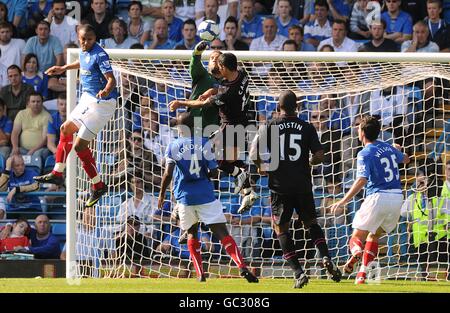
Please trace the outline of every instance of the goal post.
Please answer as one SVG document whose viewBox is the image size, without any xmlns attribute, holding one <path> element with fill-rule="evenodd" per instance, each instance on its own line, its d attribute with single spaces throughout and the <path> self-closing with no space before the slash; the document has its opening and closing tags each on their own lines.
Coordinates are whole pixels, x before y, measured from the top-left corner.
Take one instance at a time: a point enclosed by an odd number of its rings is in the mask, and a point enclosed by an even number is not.
<svg viewBox="0 0 450 313">
<path fill-rule="evenodd" d="M 443 169 L 446 160 L 450 159 L 449 131 L 450 55 L 445 53 L 360 53 L 232 51 L 249 75 L 249 84 L 252 122 L 257 125 L 276 115 L 276 101 L 281 91 L 289 89 L 298 95 L 299 116 L 315 125 L 326 151 L 326 164 L 313 168 L 313 182 L 318 221 L 324 228 L 332 257 L 342 266 L 348 256 L 347 243 L 352 230 L 351 221 L 362 200 L 361 195 L 349 204 L 341 217 L 331 216 L 326 209 L 347 190 L 354 179 L 356 153 L 361 147 L 354 129 L 361 114 L 379 115 L 383 125 L 382 140 L 401 143 L 412 156 L 411 166 L 401 168 L 402 186 L 406 198 L 417 191 L 414 184 L 422 168 L 430 178 L 430 189 L 440 190 L 444 178 Z M 189 67 L 192 51 L 168 50 L 131 50 L 113 49 L 107 51 L 111 59 L 120 95 L 115 116 L 99 134 L 92 146 L 100 175 L 109 187 L 109 191 L 91 212 L 86 213 L 82 206 L 91 184 L 73 153 L 69 155 L 67 167 L 67 279 L 81 276 L 98 277 L 185 277 L 193 275 L 186 248 L 176 243 L 181 231 L 170 214 L 174 207 L 173 199 L 168 197 L 164 210 L 157 210 L 155 200 L 157 196 L 163 168 L 161 161 L 168 143 L 176 137 L 176 132 L 169 121 L 175 116 L 166 106 L 171 100 L 189 97 L 191 90 Z M 259 179 L 257 189 L 263 196 L 248 215 L 242 216 L 236 214 L 241 198 L 232 194 L 233 181 L 222 175 L 215 185 L 216 193 L 230 222 L 228 226 L 251 268 L 264 277 L 290 276 L 290 270 L 281 257 L 279 246 L 270 226 L 269 194 L 266 176 Z M 423 264 L 413 243 L 415 214 L 411 210 L 404 213 L 396 230 L 381 239 L 378 272 L 382 278 L 417 279 L 435 275 L 440 280 L 448 269 L 439 259 Z M 235 277 L 233 265 L 211 233 L 202 228 L 204 259 L 207 274 L 214 277 Z M 299 256 L 307 266 L 311 276 L 323 277 L 315 250 L 305 229 L 293 233 L 297 249 L 306 251 Z M 76 71 L 67 71 L 68 96 L 67 111 L 73 111 L 79 95 Z M 78 59 L 78 49 L 68 49 L 68 63 Z M 142 238 L 127 227 L 127 223 L 138 225 Z M 136 252 L 132 249 L 143 241 L 146 247 Z M 210 52 L 206 51 L 201 58 L 206 65 Z M 142 201 L 132 198 L 138 189 Z"/>
</svg>

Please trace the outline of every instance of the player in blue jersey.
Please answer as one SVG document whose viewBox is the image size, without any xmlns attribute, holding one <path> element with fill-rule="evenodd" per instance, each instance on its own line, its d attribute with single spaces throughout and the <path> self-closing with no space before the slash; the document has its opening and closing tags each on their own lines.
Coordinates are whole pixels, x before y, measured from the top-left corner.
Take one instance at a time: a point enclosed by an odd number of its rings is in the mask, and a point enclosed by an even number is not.
<svg viewBox="0 0 450 313">
<path fill-rule="evenodd" d="M 365 147 L 357 154 L 357 177 L 352 187 L 340 201 L 333 205 L 331 209 L 333 213 L 348 202 L 366 185 L 366 197 L 360 209 L 356 212 L 353 222 L 353 233 L 348 245 L 352 254 L 344 267 L 344 271 L 350 274 L 358 261 L 362 258 L 362 263 L 356 278 L 356 284 L 365 284 L 367 268 L 377 255 L 378 251 L 378 240 L 382 234 L 391 232 L 397 225 L 400 215 L 403 198 L 398 163 L 409 164 L 409 156 L 400 152 L 401 148 L 398 144 L 392 146 L 377 139 L 381 128 L 379 121 L 373 116 L 364 116 L 361 121 L 358 130 L 359 139 Z"/>
<path fill-rule="evenodd" d="M 251 283 L 257 283 L 258 279 L 249 271 L 233 238 L 229 235 L 226 225 L 226 219 L 223 212 L 221 203 L 215 198 L 213 185 L 209 178 L 217 175 L 217 166 L 212 148 L 207 138 L 196 137 L 192 136 L 194 123 L 191 114 L 186 112 L 178 115 L 177 122 L 180 137 L 169 144 L 166 153 L 166 169 L 162 179 L 162 183 L 157 206 L 162 209 L 166 191 L 174 176 L 173 190 L 179 211 L 180 227 L 188 231 L 188 247 L 199 281 L 206 281 L 200 253 L 200 243 L 198 239 L 198 223 L 202 222 L 209 226 L 215 237 L 219 239 L 227 252 L 239 268 L 241 276 Z"/>
<path fill-rule="evenodd" d="M 73 146 L 82 163 L 82 165 L 92 182 L 92 190 L 89 198 L 86 203 L 86 207 L 92 207 L 108 189 L 99 176 L 89 144 L 112 117 L 115 111 L 117 98 L 116 83 L 108 54 L 96 42 L 95 30 L 91 25 L 86 24 L 78 26 L 78 37 L 81 49 L 78 61 L 64 66 L 54 66 L 46 71 L 46 75 L 61 75 L 65 70 L 80 69 L 80 80 L 82 87 L 82 93 L 78 104 L 60 128 L 60 139 L 55 157 L 55 166 L 52 172 L 46 175 L 34 177 L 39 183 L 50 183 L 62 185 L 64 181 L 62 176 L 65 166 L 67 157 Z M 74 145 L 73 143 L 73 133 L 78 133 Z"/>
</svg>

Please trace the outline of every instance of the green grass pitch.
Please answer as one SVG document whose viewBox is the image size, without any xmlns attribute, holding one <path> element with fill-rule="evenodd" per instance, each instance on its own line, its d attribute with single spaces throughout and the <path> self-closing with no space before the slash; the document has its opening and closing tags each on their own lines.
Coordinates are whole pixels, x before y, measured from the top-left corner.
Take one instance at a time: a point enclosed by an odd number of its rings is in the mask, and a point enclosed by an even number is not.
<svg viewBox="0 0 450 313">
<path fill-rule="evenodd" d="M 393 292 L 408 293 L 426 293 L 439 292 L 450 293 L 450 282 L 383 281 L 378 285 L 371 284 L 363 285 L 354 285 L 353 280 L 345 280 L 337 283 L 327 280 L 312 279 L 303 289 L 292 289 L 293 279 L 260 279 L 260 284 L 250 284 L 241 279 L 210 279 L 205 283 L 199 283 L 194 279 L 152 278 L 150 279 L 82 279 L 79 285 L 69 285 L 65 279 L 0 279 L 0 293 L 12 292 L 17 293 L 41 292 L 72 293 L 94 293 L 98 292 L 107 293 L 121 292 L 140 293 L 253 293 L 269 293 L 273 292 L 284 293 L 371 293 Z"/>
</svg>

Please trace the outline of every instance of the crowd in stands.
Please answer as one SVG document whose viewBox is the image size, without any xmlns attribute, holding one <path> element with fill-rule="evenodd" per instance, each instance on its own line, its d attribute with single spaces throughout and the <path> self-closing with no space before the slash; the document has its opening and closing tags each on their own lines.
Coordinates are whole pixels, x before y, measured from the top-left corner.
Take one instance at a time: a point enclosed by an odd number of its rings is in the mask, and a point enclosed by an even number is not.
<svg viewBox="0 0 450 313">
<path fill-rule="evenodd" d="M 0 219 L 17 219 L 14 224 L 6 226 L 2 234 L 0 250 L 8 250 L 12 247 L 8 240 L 12 236 L 19 251 L 28 250 L 40 257 L 42 243 L 54 245 L 47 215 L 37 215 L 34 228 L 13 211 L 38 212 L 42 201 L 37 196 L 25 194 L 40 189 L 31 177 L 40 173 L 52 160 L 59 138 L 59 128 L 66 118 L 66 75 L 48 76 L 44 73 L 50 66 L 66 64 L 66 49 L 77 47 L 77 24 L 89 23 L 95 28 L 98 43 L 106 49 L 167 49 L 192 50 L 199 41 L 196 28 L 203 20 L 213 20 L 220 25 L 220 37 L 209 44 L 212 50 L 372 52 L 450 52 L 450 0 L 378 0 L 382 10 L 380 19 L 368 24 L 367 17 L 370 13 L 369 0 L 285 0 L 268 1 L 248 0 L 201 0 L 197 1 L 145 0 L 140 1 L 80 0 L 81 16 L 69 16 L 65 1 L 0 0 L 0 163 L 1 167 L 0 187 L 8 192 L 0 202 Z M 169 204 L 164 210 L 156 210 L 154 195 L 160 183 L 164 150 L 171 138 L 170 120 L 173 115 L 166 107 L 171 100 L 188 96 L 185 91 L 160 84 L 128 80 L 123 76 L 121 83 L 129 94 L 123 102 L 132 113 L 128 136 L 119 141 L 126 145 L 118 148 L 121 161 L 112 173 L 118 182 L 125 171 L 135 171 L 129 187 L 131 196 L 121 200 L 128 209 L 126 238 L 117 238 L 118 255 L 125 244 L 140 243 L 127 250 L 127 259 L 136 260 L 133 251 L 140 257 L 148 257 L 152 251 L 175 254 L 183 258 L 188 258 L 187 248 L 179 244 L 180 229 L 176 227 L 167 228 L 171 221 Z M 306 113 L 303 117 L 314 125 L 326 151 L 324 164 L 313 169 L 324 178 L 316 185 L 323 186 L 323 198 L 317 205 L 321 225 L 348 225 L 352 219 L 331 217 L 327 209 L 342 195 L 346 185 L 345 174 L 355 167 L 352 161 L 358 146 L 356 132 L 361 112 L 368 112 L 382 119 L 384 140 L 405 144 L 414 144 L 411 134 L 421 133 L 427 125 L 418 125 L 405 132 L 405 115 L 410 109 L 406 104 L 413 91 L 404 85 L 363 94 L 356 99 L 350 95 L 309 96 L 300 100 Z M 228 198 L 225 210 L 233 234 L 245 257 L 274 257 L 276 244 L 270 226 L 270 206 L 264 200 L 246 215 L 237 214 L 238 200 Z M 255 97 L 256 120 L 262 122 L 276 115 L 276 96 Z M 431 95 L 442 93 L 434 81 L 423 81 L 423 107 L 434 107 Z M 320 65 L 311 63 L 298 87 L 309 88 L 316 75 L 322 75 Z M 205 251 L 218 252 L 218 243 L 206 233 L 201 236 Z M 268 70 L 268 84 L 280 84 L 276 72 Z M 92 229 L 92 224 L 79 231 L 86 241 Z M 361 109 L 352 111 L 351 102 L 359 102 Z M 59 258 L 59 251 L 50 249 L 52 257 Z M 326 84 L 337 78 L 321 78 Z M 415 120 L 424 120 L 422 116 L 413 116 Z M 46 190 L 59 190 L 50 185 Z"/>
</svg>

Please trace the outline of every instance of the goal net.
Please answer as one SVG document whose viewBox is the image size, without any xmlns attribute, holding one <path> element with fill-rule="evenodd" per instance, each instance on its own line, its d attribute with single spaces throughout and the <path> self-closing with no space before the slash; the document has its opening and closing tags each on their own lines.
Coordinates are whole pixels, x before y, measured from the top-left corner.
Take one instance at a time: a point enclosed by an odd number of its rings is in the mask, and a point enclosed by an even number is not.
<svg viewBox="0 0 450 313">
<path fill-rule="evenodd" d="M 445 279 L 448 271 L 448 261 L 438 251 L 449 237 L 435 226 L 449 223 L 448 215 L 444 215 L 439 197 L 445 180 L 444 171 L 446 161 L 450 159 L 450 101 L 450 57 L 444 54 L 294 53 L 236 52 L 240 64 L 249 74 L 251 119 L 255 126 L 276 116 L 278 94 L 288 88 L 297 94 L 299 117 L 314 124 L 325 151 L 324 163 L 311 169 L 318 222 L 324 229 L 331 256 L 340 266 L 350 257 L 347 245 L 352 231 L 352 219 L 362 204 L 364 193 L 359 194 L 337 215 L 330 214 L 330 206 L 344 195 L 355 179 L 355 156 L 361 148 L 356 129 L 362 114 L 378 115 L 382 125 L 381 139 L 400 144 L 411 157 L 412 162 L 400 170 L 405 203 L 397 229 L 380 239 L 380 251 L 372 274 L 382 279 Z M 192 80 L 189 71 L 191 51 L 161 51 L 109 50 L 117 80 L 120 97 L 116 114 L 92 144 L 101 177 L 109 187 L 109 191 L 93 209 L 87 210 L 84 206 L 91 183 L 72 153 L 68 168 L 68 255 L 67 259 L 68 277 L 196 277 L 186 244 L 178 243 L 182 231 L 173 212 L 176 203 L 169 191 L 163 210 L 157 209 L 157 199 L 164 167 L 163 161 L 165 149 L 170 141 L 177 137 L 176 129 L 171 126 L 171 121 L 176 115 L 167 108 L 170 100 L 190 98 Z M 254 272 L 261 277 L 292 277 L 271 225 L 271 212 L 267 177 L 259 177 L 257 190 L 261 197 L 250 211 L 242 215 L 236 213 L 242 197 L 232 193 L 235 181 L 224 174 L 215 182 L 216 194 L 228 219 L 227 227 L 239 246 L 246 261 Z M 204 225 L 200 225 L 199 234 L 205 271 L 209 277 L 237 277 L 239 272 L 218 241 Z M 291 229 L 299 256 L 310 276 L 326 278 L 320 259 L 307 231 L 294 215 Z M 69 73 L 69 111 L 76 105 L 76 73 Z M 425 197 L 430 200 L 424 208 L 419 202 Z M 70 50 L 71 58 L 77 58 L 77 50 Z M 429 179 L 423 188 L 420 182 L 425 177 Z M 209 53 L 202 55 L 205 66 Z"/>
</svg>

